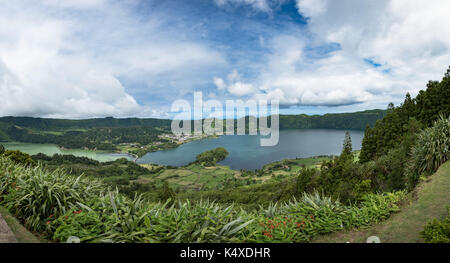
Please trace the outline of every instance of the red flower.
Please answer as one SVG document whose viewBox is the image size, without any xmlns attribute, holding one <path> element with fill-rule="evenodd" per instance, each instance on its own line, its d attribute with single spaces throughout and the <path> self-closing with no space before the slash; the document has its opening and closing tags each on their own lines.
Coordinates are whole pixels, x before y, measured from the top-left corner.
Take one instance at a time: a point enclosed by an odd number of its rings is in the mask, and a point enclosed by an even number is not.
<svg viewBox="0 0 450 263">
<path fill-rule="evenodd" d="M 269 232 L 265 231 L 264 232 L 263 234 L 268 237 L 272 238 L 272 236 Z"/>
</svg>

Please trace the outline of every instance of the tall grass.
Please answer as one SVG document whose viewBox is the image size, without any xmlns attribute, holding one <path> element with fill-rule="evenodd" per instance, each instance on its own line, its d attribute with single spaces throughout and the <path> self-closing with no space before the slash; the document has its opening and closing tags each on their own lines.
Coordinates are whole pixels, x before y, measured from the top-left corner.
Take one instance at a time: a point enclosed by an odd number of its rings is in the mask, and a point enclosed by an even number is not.
<svg viewBox="0 0 450 263">
<path fill-rule="evenodd" d="M 69 236 L 78 236 L 82 242 L 306 242 L 318 235 L 352 227 L 364 227 L 383 219 L 399 209 L 396 204 L 406 194 L 402 192 L 387 194 L 370 194 L 359 204 L 345 206 L 338 201 L 317 193 L 304 195 L 300 200 L 295 200 L 285 203 L 276 203 L 252 212 L 237 208 L 233 205 L 225 205 L 205 200 L 193 203 L 186 201 L 154 203 L 143 200 L 141 196 L 129 198 L 113 190 L 106 189 L 101 182 L 86 178 L 67 175 L 62 171 L 48 172 L 40 167 L 26 168 L 12 163 L 9 159 L 0 157 L 0 204 L 5 206 L 30 229 L 44 233 L 50 238 L 58 242 L 65 242 Z"/>
<path fill-rule="evenodd" d="M 42 231 L 47 228 L 45 224 L 46 220 L 57 217 L 64 213 L 69 209 L 77 207 L 88 200 L 97 196 L 106 188 L 100 181 L 79 177 L 67 176 L 64 171 L 60 170 L 49 172 L 44 170 L 40 167 L 30 168 L 24 167 L 2 158 L 0 161 L 0 200 L 4 206 L 19 218 L 23 219 L 25 226 L 34 231 Z"/>
</svg>

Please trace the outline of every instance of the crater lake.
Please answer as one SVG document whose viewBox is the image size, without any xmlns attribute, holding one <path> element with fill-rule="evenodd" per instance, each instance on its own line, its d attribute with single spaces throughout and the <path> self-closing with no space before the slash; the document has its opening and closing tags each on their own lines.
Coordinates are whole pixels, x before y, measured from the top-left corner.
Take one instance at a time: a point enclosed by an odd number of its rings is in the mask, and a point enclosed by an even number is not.
<svg viewBox="0 0 450 263">
<path fill-rule="evenodd" d="M 141 164 L 148 163 L 176 166 L 182 166 L 194 161 L 197 154 L 219 147 L 225 147 L 229 153 L 228 157 L 218 164 L 230 166 L 233 169 L 243 169 L 250 170 L 262 168 L 265 164 L 284 159 L 303 158 L 322 155 L 339 155 L 341 152 L 346 130 L 328 129 L 288 129 L 286 130 L 280 130 L 280 137 L 277 146 L 265 147 L 260 146 L 261 135 L 225 135 L 217 138 L 197 140 L 181 145 L 177 148 L 167 150 L 148 153 L 136 161 Z M 353 150 L 360 150 L 362 139 L 364 135 L 364 131 L 358 130 L 348 130 L 351 136 L 353 146 Z"/>
</svg>

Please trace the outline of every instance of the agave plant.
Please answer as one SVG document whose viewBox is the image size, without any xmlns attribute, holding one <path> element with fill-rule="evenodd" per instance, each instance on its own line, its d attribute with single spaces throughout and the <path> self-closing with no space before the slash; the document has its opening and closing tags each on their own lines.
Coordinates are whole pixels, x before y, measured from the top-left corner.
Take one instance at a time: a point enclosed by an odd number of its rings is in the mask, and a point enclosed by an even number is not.
<svg viewBox="0 0 450 263">
<path fill-rule="evenodd" d="M 406 172 L 409 178 L 410 188 L 414 187 L 418 180 L 419 176 L 423 174 L 428 175 L 436 171 L 440 165 L 450 159 L 450 116 L 445 118 L 441 115 L 437 121 L 435 121 L 433 126 L 424 130 L 419 134 L 415 145 L 412 149 L 411 156 L 411 160 L 406 169 Z"/>
<path fill-rule="evenodd" d="M 32 168 L 28 168 L 18 165 L 13 164 L 7 160 L 1 160 L 2 166 L 2 174 L 0 188 L 4 197 L 2 203 L 20 219 L 24 221 L 25 225 L 32 230 L 44 230 L 46 219 L 56 217 L 67 212 L 69 209 L 78 207 L 80 203 L 85 203 L 91 198 L 98 196 L 105 186 L 100 181 L 80 177 L 67 176 L 65 172 L 58 169 L 54 171 L 50 172 L 39 166 Z"/>
<path fill-rule="evenodd" d="M 259 208 L 260 210 L 264 215 L 265 216 L 269 218 L 272 218 L 278 214 L 279 214 L 280 210 L 279 205 L 277 202 L 273 203 L 271 202 L 266 208 L 261 205 L 259 205 Z"/>
</svg>

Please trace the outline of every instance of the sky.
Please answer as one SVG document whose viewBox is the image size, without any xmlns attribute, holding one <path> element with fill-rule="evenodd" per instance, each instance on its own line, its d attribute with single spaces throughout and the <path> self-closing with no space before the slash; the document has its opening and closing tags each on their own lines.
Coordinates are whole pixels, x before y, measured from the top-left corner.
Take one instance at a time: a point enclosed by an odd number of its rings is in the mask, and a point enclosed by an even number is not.
<svg viewBox="0 0 450 263">
<path fill-rule="evenodd" d="M 450 1 L 446 0 L 224 0 L 40 0 L 0 0 L 0 116 L 24 116 L 62 118 L 122 117 L 169 118 L 174 116 L 170 105 L 179 98 L 193 101 L 193 92 L 203 92 L 203 100 L 279 100 L 282 114 L 319 114 L 339 112 L 350 112 L 376 108 L 385 109 L 390 101 L 399 106 L 408 91 L 413 97 L 431 80 L 441 80 L 450 64 L 450 24 L 448 20 Z"/>
</svg>

